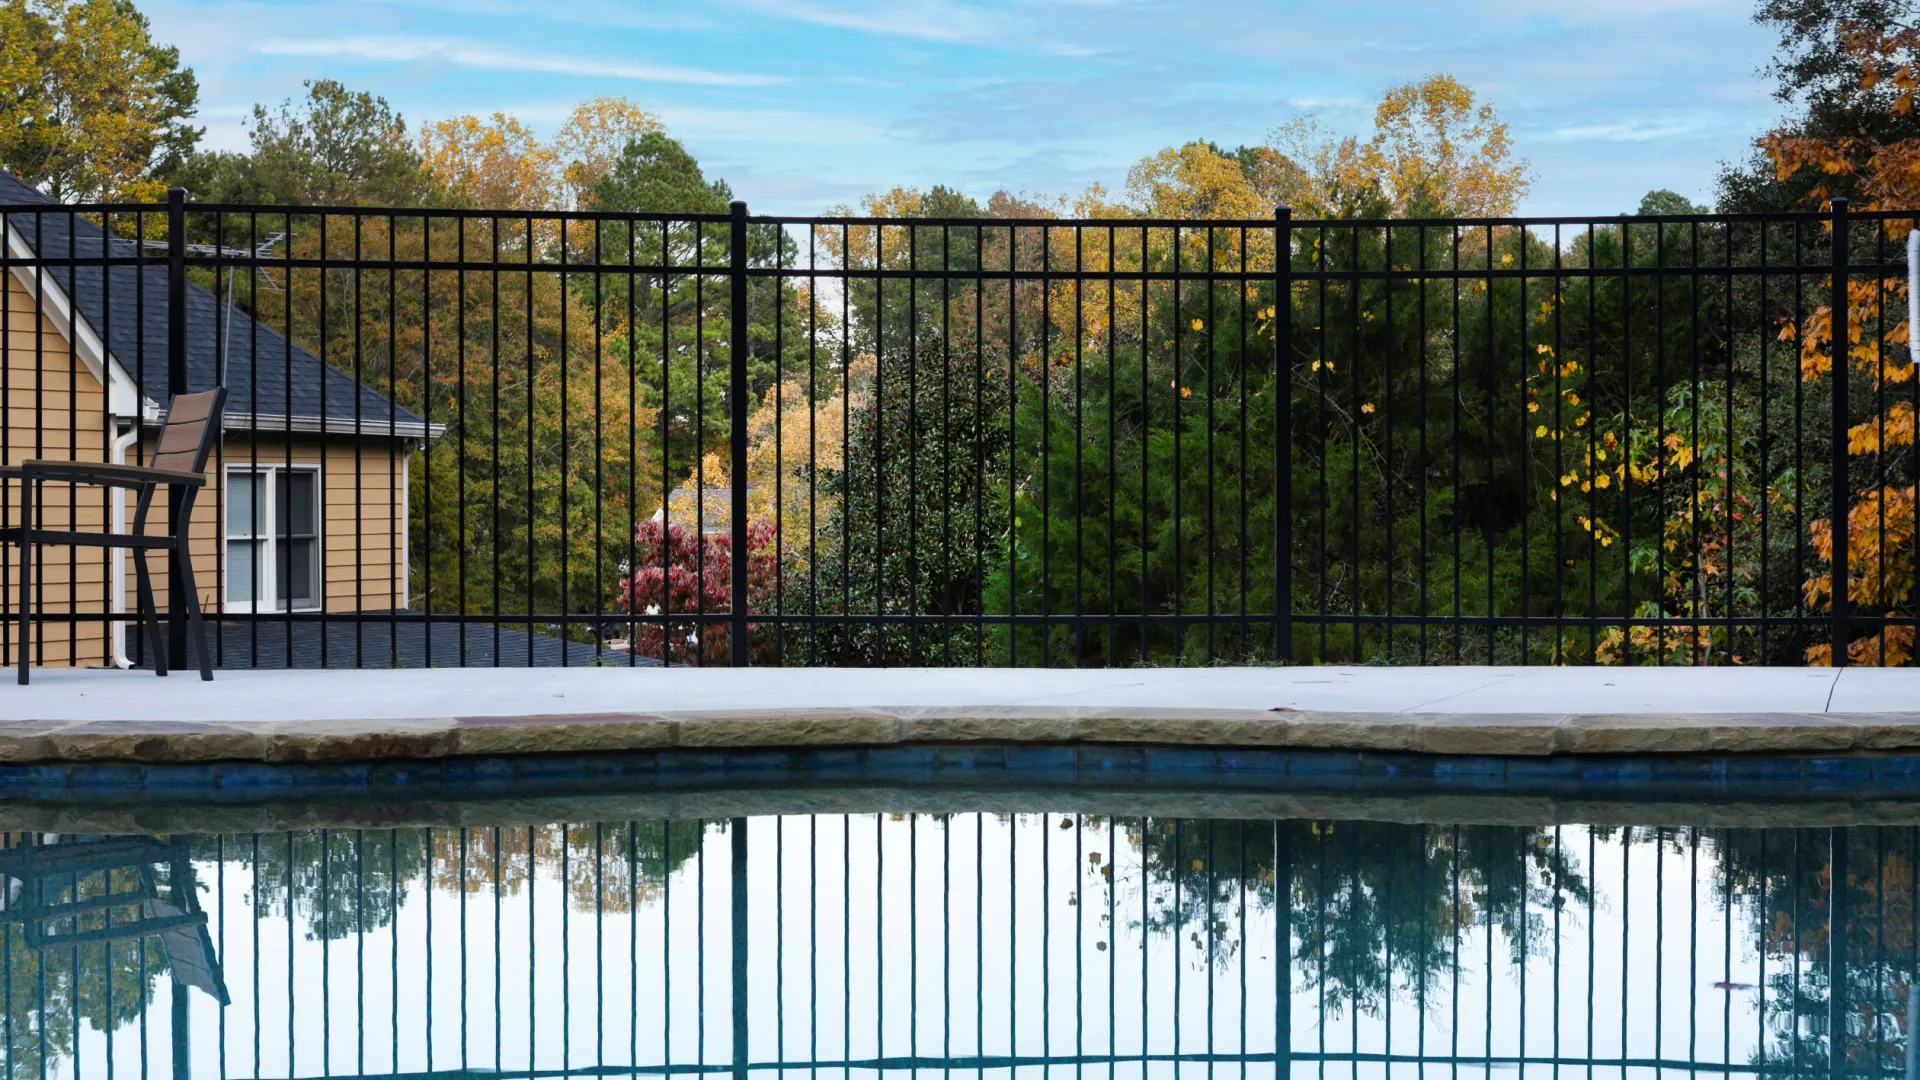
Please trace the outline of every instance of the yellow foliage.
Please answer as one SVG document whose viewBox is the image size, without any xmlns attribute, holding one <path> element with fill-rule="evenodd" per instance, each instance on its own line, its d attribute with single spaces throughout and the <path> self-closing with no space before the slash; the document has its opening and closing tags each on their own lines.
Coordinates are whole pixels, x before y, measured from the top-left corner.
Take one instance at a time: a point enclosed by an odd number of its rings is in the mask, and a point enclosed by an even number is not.
<svg viewBox="0 0 1920 1080">
<path fill-rule="evenodd" d="M 1490 105 L 1477 103 L 1472 90 L 1449 75 L 1440 74 L 1390 89 L 1375 112 L 1376 136 L 1368 147 L 1371 160 L 1385 177 L 1398 213 L 1441 214 L 1468 216 L 1508 216 L 1528 185 L 1526 161 L 1507 163 L 1511 151 L 1506 123 L 1500 121 Z"/>
<path fill-rule="evenodd" d="M 420 137 L 423 169 L 439 184 L 463 194 L 475 204 L 492 208 L 526 210 L 551 209 L 558 205 L 560 194 L 558 155 L 552 148 L 542 145 L 530 129 L 509 114 L 495 112 L 487 121 L 471 115 L 451 117 L 423 127 Z"/>
<path fill-rule="evenodd" d="M 564 163 L 561 169 L 561 183 L 575 208 L 587 208 L 591 188 L 612 169 L 630 142 L 647 133 L 664 130 L 658 115 L 642 109 L 624 97 L 598 97 L 579 104 L 552 140 L 552 149 L 557 160 Z"/>
<path fill-rule="evenodd" d="M 184 123 L 191 114 L 192 73 L 175 71 L 149 37 L 147 23 L 129 3 L 109 0 L 0 0 L 0 163 L 60 201 L 155 201 L 164 195 L 164 184 L 151 175 L 158 158 L 198 134 Z"/>
<path fill-rule="evenodd" d="M 437 184 L 458 192 L 478 206 L 520 210 L 546 210 L 585 207 L 593 185 L 611 169 L 631 140 L 662 128 L 659 118 L 623 98 L 599 97 L 579 104 L 550 142 L 542 142 L 527 125 L 509 114 L 497 112 L 485 119 L 469 115 L 452 117 L 423 127 L 419 138 L 423 168 Z"/>
<path fill-rule="evenodd" d="M 1915 415 L 1912 400 L 1899 400 L 1848 430 L 1848 452 L 1854 456 L 1878 455 L 1877 484 L 1855 492 L 1847 514 L 1846 594 L 1853 609 L 1860 614 L 1912 614 L 1915 584 L 1914 484 L 1910 457 L 1893 453 L 1915 445 Z M 1904 279 L 1854 280 L 1845 282 L 1848 328 L 1844 346 L 1835 341 L 1833 308 L 1816 309 L 1798 326 L 1783 324 L 1780 340 L 1798 340 L 1802 380 L 1813 381 L 1834 374 L 1835 350 L 1845 348 L 1847 369 L 1868 377 L 1876 388 L 1909 382 L 1916 376 L 1909 344 L 1913 329 L 1903 321 L 1882 333 L 1883 305 L 1904 300 L 1907 290 Z M 1823 177 L 1849 177 L 1858 201 L 1865 209 L 1905 209 L 1920 205 L 1920 138 L 1882 142 L 1864 134 L 1826 139 L 1804 138 L 1777 132 L 1759 141 L 1783 180 L 1809 170 Z M 1889 82 L 1900 91 L 1888 106 L 1894 116 L 1911 111 L 1913 90 L 1920 84 L 1920 28 L 1902 27 L 1890 31 L 1846 23 L 1838 34 L 1845 55 L 1858 66 L 1863 88 Z M 1846 646 L 1849 662 L 1876 665 L 1906 664 L 1914 655 L 1914 628 L 1895 625 L 1853 638 Z M 1811 545 L 1826 567 L 1803 584 L 1803 593 L 1812 608 L 1831 607 L 1835 589 L 1833 521 L 1824 519 L 1809 523 Z M 1826 665 L 1834 661 L 1830 643 L 1808 648 L 1807 662 Z M 1902 240 L 1911 222 L 1888 219 L 1882 227 Z M 1824 203 L 1830 192 L 1824 183 L 1811 188 L 1811 198 Z"/>
<path fill-rule="evenodd" d="M 1275 159 L 1293 166 L 1280 172 L 1283 200 L 1306 217 L 1405 216 L 1498 216 L 1510 214 L 1529 183 L 1527 162 L 1512 160 L 1508 129 L 1490 106 L 1476 102 L 1472 89 L 1443 73 L 1389 89 L 1375 109 L 1373 134 L 1368 140 L 1331 135 L 1310 119 L 1299 119 L 1277 128 L 1268 143 Z"/>
<path fill-rule="evenodd" d="M 1147 216 L 1161 218 L 1245 220 L 1268 217 L 1275 207 L 1270 203 L 1263 205 L 1246 173 L 1237 161 L 1220 155 L 1202 143 L 1191 143 L 1178 148 L 1167 148 L 1135 164 L 1127 174 L 1127 194 L 1132 203 Z"/>
<path fill-rule="evenodd" d="M 1528 185 L 1527 162 L 1512 160 L 1508 129 L 1490 106 L 1477 102 L 1471 90 L 1448 75 L 1438 75 L 1389 89 L 1375 109 L 1373 133 L 1369 139 L 1331 134 L 1310 118 L 1300 118 L 1275 128 L 1265 145 L 1245 149 L 1243 160 L 1227 157 L 1198 142 L 1165 149 L 1136 163 L 1127 173 L 1127 199 L 1134 213 L 1163 218 L 1265 220 L 1277 206 L 1288 206 L 1301 218 L 1438 215 L 1509 215 Z M 1124 211 L 1107 203 L 1096 186 L 1072 209 L 1080 217 L 1107 217 Z"/>
<path fill-rule="evenodd" d="M 870 353 L 856 358 L 840 394 L 810 399 L 806 379 L 792 376 L 769 389 L 748 422 L 748 520 L 754 524 L 771 523 L 776 527 L 776 541 L 784 566 L 804 570 L 814 555 L 826 561 L 840 551 L 840 538 L 833 524 L 832 507 L 820 492 L 821 480 L 844 471 L 845 416 L 861 412 L 868 404 L 876 362 Z M 692 523 L 698 510 L 707 529 L 726 529 L 731 525 L 730 501 L 716 496 L 731 485 L 727 460 L 709 452 L 676 488 L 677 496 L 669 499 L 669 514 L 676 520 Z M 692 496 L 703 483 L 709 494 L 703 505 Z"/>
<path fill-rule="evenodd" d="M 1849 431 L 1849 453 L 1855 456 L 1878 453 L 1886 449 L 1914 445 L 1915 417 L 1913 404 L 1908 400 L 1894 403 L 1880 416 L 1852 427 Z"/>
<path fill-rule="evenodd" d="M 748 420 L 749 521 L 773 521 L 784 562 L 801 570 L 807 566 L 810 546 L 821 552 L 838 551 L 837 536 L 822 534 L 830 529 L 831 510 L 818 495 L 819 478 L 843 472 L 844 416 L 864 408 L 867 396 L 859 387 L 869 380 L 874 366 L 871 356 L 855 362 L 853 381 L 856 388 L 850 400 L 843 401 L 841 394 L 821 400 L 810 399 L 805 381 L 792 377 L 769 389 L 760 407 Z"/>
</svg>

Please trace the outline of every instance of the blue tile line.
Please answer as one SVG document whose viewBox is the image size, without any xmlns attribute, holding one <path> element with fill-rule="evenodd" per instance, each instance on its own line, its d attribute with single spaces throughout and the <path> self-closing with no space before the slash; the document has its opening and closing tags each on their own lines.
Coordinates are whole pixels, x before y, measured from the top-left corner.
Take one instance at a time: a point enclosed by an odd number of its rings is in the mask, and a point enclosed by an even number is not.
<svg viewBox="0 0 1920 1080">
<path fill-rule="evenodd" d="M 689 748 L 618 753 L 316 763 L 0 764 L 0 797 L 49 799 L 136 794 L 157 799 L 250 798 L 321 794 L 382 794 L 448 797 L 479 791 L 510 792 L 533 788 L 615 786 L 623 790 L 720 786 L 775 778 L 824 783 L 953 783 L 1018 786 L 1132 786 L 1327 792 L 1682 796 L 1907 795 L 1920 793 L 1920 755 L 1767 757 L 1659 756 L 1442 756 L 1389 752 L 1185 747 L 960 745 L 859 748 L 698 750 Z"/>
</svg>

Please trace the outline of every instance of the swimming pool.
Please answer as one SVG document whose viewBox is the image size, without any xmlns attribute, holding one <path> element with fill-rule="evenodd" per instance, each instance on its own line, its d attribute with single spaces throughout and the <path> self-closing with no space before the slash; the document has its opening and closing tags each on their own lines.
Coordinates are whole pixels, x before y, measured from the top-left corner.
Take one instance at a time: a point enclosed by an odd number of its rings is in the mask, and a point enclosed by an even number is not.
<svg viewBox="0 0 1920 1080">
<path fill-rule="evenodd" d="M 712 787 L 674 803 L 623 796 L 261 803 L 242 809 L 212 801 L 148 831 L 83 832 L 70 804 L 9 835 L 0 860 L 0 1033 L 9 1077 L 631 1075 L 1222 1077 L 1536 1074 L 1909 1075 L 1910 993 L 1920 936 L 1920 822 L 1904 802 L 1857 802 L 1843 819 L 1823 805 L 1778 800 L 1729 818 L 1726 805 L 1617 803 L 1550 812 L 1526 795 L 1410 804 L 1333 793 L 1316 816 L 1287 816 L 1206 783 L 1114 794 L 1076 788 Z"/>
</svg>

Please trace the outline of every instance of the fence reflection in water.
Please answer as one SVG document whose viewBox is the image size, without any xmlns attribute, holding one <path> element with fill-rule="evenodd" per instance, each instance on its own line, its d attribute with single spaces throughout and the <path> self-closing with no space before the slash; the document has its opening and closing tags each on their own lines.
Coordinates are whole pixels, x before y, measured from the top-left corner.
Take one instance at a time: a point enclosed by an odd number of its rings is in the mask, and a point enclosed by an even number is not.
<svg viewBox="0 0 1920 1080">
<path fill-rule="evenodd" d="M 265 833 L 150 840 L 15 834 L 0 863 L 7 876 L 0 930 L 7 1077 L 729 1073 L 1146 1076 L 1404 1075 L 1684 1070 L 1747 1075 L 1910 1075 L 1908 1021 L 1919 924 L 1920 829 L 1699 829 L 969 815 L 866 815 Z"/>
</svg>

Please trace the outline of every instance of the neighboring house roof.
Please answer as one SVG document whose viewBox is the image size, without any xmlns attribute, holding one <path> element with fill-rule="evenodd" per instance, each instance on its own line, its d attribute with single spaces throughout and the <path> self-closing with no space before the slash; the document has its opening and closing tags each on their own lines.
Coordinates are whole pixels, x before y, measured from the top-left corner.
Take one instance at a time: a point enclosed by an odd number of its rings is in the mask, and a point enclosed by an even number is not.
<svg viewBox="0 0 1920 1080">
<path fill-rule="evenodd" d="M 436 435 L 442 430 L 344 373 L 199 286 L 189 283 L 187 299 L 187 391 L 213 388 L 223 365 L 229 394 L 225 423 L 227 430 L 304 431 L 415 438 Z M 167 401 L 168 273 L 164 254 L 155 254 L 151 264 L 111 266 L 16 264 L 10 268 L 32 296 L 45 281 L 47 295 L 62 307 L 69 303 L 88 333 L 103 343 L 107 361 L 123 375 L 126 391 L 138 384 L 144 413 L 154 419 Z M 104 251 L 119 259 L 138 256 L 142 250 L 131 240 L 105 238 L 101 228 L 0 169 L 0 207 L 5 209 L 7 255 L 17 259 L 101 259 Z M 131 403 L 109 386 L 109 408 L 131 420 Z M 65 334 L 67 317 L 51 319 Z"/>
<path fill-rule="evenodd" d="M 703 534 L 727 533 L 730 529 L 731 513 L 731 489 L 727 487 L 707 487 L 697 503 L 694 488 L 678 487 L 671 490 L 663 507 L 656 510 L 649 520 L 657 522 L 662 520 L 663 513 L 669 516 L 672 522 L 691 530 L 698 527 Z"/>
<path fill-rule="evenodd" d="M 367 621 L 283 622 L 264 614 L 257 622 L 215 622 L 215 667 L 226 669 L 258 667 L 272 669 L 459 667 L 662 666 L 660 658 L 632 655 L 610 644 L 570 641 L 548 634 L 502 627 L 467 625 L 456 622 L 382 621 L 383 612 L 362 612 L 359 617 Z M 129 653 L 137 667 L 144 667 L 144 642 L 140 635 L 130 635 Z M 618 616 L 608 614 L 605 626 L 610 630 L 619 624 Z"/>
</svg>

